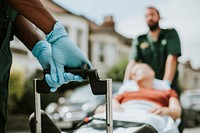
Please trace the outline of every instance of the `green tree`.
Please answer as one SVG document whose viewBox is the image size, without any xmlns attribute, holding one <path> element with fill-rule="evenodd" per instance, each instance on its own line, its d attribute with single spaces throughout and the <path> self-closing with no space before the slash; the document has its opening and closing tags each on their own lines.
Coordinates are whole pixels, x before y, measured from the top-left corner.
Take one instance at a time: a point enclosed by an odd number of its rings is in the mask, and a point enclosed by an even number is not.
<svg viewBox="0 0 200 133">
<path fill-rule="evenodd" d="M 125 59 L 123 59 L 121 60 L 115 64 L 114 63 L 113 67 L 109 70 L 108 71 L 106 74 L 107 77 L 112 79 L 114 81 L 123 81 L 125 71 L 128 61 Z"/>
<path fill-rule="evenodd" d="M 25 80 L 23 77 L 23 73 L 17 72 L 17 71 L 13 74 L 12 72 L 11 74 L 10 85 L 9 108 L 9 112 L 15 114 L 31 114 L 34 110 L 34 100 L 33 79 L 36 78 L 40 78 L 40 80 L 43 76 L 42 71 L 40 70 L 36 70 L 34 74 Z M 78 85 L 86 83 L 87 82 L 80 83 L 76 82 L 72 82 L 62 86 L 59 90 L 53 93 L 47 94 L 41 94 L 41 108 L 44 110 L 49 103 L 53 102 L 57 102 L 58 98 L 59 98 L 63 95 L 66 90 L 73 89 Z"/>
<path fill-rule="evenodd" d="M 11 70 L 9 84 L 9 90 L 8 105 L 8 109 L 12 111 L 15 107 L 16 108 L 17 103 L 16 105 L 16 103 L 21 100 L 23 96 L 25 91 L 24 87 L 25 83 L 25 79 L 24 74 L 22 70 Z"/>
<path fill-rule="evenodd" d="M 23 97 L 15 104 L 17 105 L 13 112 L 19 114 L 19 113 L 22 114 L 31 114 L 34 110 L 34 100 L 33 79 L 36 78 L 42 78 L 43 76 L 42 72 L 41 70 L 37 70 L 36 72 L 25 81 L 25 85 L 24 87 L 25 89 Z M 52 102 L 57 102 L 58 99 L 61 95 L 61 93 L 57 92 L 53 92 L 55 93 L 47 94 L 41 94 L 41 108 L 44 110 L 49 103 Z"/>
</svg>

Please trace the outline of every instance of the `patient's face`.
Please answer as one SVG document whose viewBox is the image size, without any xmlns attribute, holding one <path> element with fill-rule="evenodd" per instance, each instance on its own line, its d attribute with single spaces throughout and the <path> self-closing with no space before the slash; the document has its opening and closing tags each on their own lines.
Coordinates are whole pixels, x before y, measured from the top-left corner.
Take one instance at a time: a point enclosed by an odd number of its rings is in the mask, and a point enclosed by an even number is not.
<svg viewBox="0 0 200 133">
<path fill-rule="evenodd" d="M 133 66 L 131 70 L 131 79 L 136 81 L 140 81 L 148 79 L 151 80 L 154 78 L 154 72 L 148 65 L 144 64 L 137 64 Z"/>
</svg>

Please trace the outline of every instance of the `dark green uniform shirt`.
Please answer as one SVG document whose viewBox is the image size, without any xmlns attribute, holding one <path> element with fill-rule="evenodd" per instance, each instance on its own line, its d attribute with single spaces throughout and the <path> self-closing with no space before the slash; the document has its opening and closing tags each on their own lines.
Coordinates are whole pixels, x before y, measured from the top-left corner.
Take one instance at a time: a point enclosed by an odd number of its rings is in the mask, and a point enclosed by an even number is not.
<svg viewBox="0 0 200 133">
<path fill-rule="evenodd" d="M 10 70 L 12 59 L 10 48 L 10 41 L 12 38 L 12 24 L 17 14 L 14 10 L 5 3 L 4 0 L 0 0 L 0 133 L 5 133 L 6 117 L 7 106 L 8 90 L 8 86 Z"/>
<path fill-rule="evenodd" d="M 159 79 L 163 79 L 165 68 L 165 63 L 168 55 L 176 55 L 177 57 L 181 55 L 180 39 L 175 29 L 161 29 L 158 39 L 156 42 L 153 42 L 149 34 L 145 34 L 140 36 L 133 42 L 132 46 L 132 50 L 130 55 L 130 59 L 133 59 L 137 61 L 137 62 L 141 62 L 149 64 L 153 69 L 155 72 L 155 77 Z M 177 85 L 178 71 L 176 70 L 174 79 L 172 83 L 172 87 L 180 94 L 180 90 L 176 87 L 178 87 Z"/>
</svg>

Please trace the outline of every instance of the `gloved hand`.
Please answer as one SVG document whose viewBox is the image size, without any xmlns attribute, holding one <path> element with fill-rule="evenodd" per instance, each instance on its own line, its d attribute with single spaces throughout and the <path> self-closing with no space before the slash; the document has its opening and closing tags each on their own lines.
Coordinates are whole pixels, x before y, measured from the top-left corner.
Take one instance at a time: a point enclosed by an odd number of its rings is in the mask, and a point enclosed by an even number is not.
<svg viewBox="0 0 200 133">
<path fill-rule="evenodd" d="M 52 56 L 55 63 L 58 76 L 60 84 L 67 83 L 70 81 L 74 81 L 74 80 L 78 81 L 82 81 L 82 77 L 75 75 L 71 73 L 65 73 L 64 71 L 64 67 L 71 68 L 76 68 L 80 67 L 81 68 L 84 64 L 88 64 L 90 68 L 92 67 L 90 62 L 89 61 L 80 50 L 75 43 L 73 43 L 66 32 L 64 27 L 63 26 L 63 25 L 58 22 L 56 22 L 52 31 L 46 36 L 46 40 L 51 44 L 52 48 Z M 51 81 L 50 77 L 49 79 L 48 77 L 47 80 Z"/>
<path fill-rule="evenodd" d="M 56 69 L 52 56 L 51 45 L 45 41 L 43 40 L 40 41 L 36 43 L 36 44 L 32 50 L 32 54 L 37 58 L 43 69 L 49 69 L 50 67 L 50 74 L 48 74 L 48 77 L 51 78 L 51 82 L 50 82 L 46 80 L 48 84 L 51 88 L 52 93 L 56 89 L 61 85 L 57 83 L 58 79 L 57 80 Z M 45 77 L 47 76 L 46 74 Z"/>
</svg>

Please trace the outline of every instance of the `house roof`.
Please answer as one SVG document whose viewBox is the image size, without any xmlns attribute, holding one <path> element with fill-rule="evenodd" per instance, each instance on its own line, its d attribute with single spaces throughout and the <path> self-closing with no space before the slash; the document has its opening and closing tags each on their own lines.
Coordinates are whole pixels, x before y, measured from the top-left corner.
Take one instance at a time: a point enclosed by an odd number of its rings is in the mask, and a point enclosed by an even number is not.
<svg viewBox="0 0 200 133">
<path fill-rule="evenodd" d="M 41 1 L 45 7 L 46 8 L 50 11 L 58 14 L 65 14 L 65 13 L 73 15 L 77 17 L 79 17 L 85 19 L 86 21 L 93 22 L 91 20 L 86 17 L 85 16 L 76 14 L 71 11 L 70 10 L 63 7 L 55 2 L 51 0 L 41 0 Z"/>
<path fill-rule="evenodd" d="M 104 22 L 100 25 L 94 24 L 96 23 L 91 23 L 90 28 L 90 32 L 93 33 L 103 33 L 110 34 L 116 36 L 122 40 L 122 41 L 126 42 L 127 45 L 131 45 L 132 39 L 130 38 L 128 38 L 122 35 L 115 30 L 115 23 L 113 19 L 113 16 L 105 16 L 104 18 Z"/>
<path fill-rule="evenodd" d="M 200 72 L 200 68 L 193 68 L 191 64 L 191 62 L 192 61 L 188 60 L 184 62 L 180 62 L 180 61 L 178 62 L 187 68 L 193 71 L 195 71 Z"/>
<path fill-rule="evenodd" d="M 67 9 L 56 3 L 51 0 L 41 0 L 41 1 L 44 5 L 49 11 L 54 12 L 58 14 L 65 14 L 65 13 L 73 15 L 77 17 L 83 18 L 84 19 L 89 22 L 90 33 L 106 33 L 111 34 L 118 37 L 124 41 L 129 45 L 131 45 L 132 39 L 130 38 L 128 38 L 119 33 L 115 31 L 114 26 L 115 24 L 112 18 L 112 16 L 106 16 L 104 19 L 104 23 L 103 21 L 102 25 L 99 25 L 92 21 L 86 17 L 82 15 L 79 15 L 74 13 L 68 9 Z"/>
<path fill-rule="evenodd" d="M 116 36 L 125 42 L 126 42 L 126 44 L 130 46 L 132 41 L 132 39 L 130 38 L 128 38 L 122 35 L 116 31 L 110 28 L 105 28 L 99 27 L 101 28 L 96 28 L 91 30 L 91 33 L 105 33 L 110 34 Z"/>
<path fill-rule="evenodd" d="M 50 11 L 52 11 L 58 13 L 67 13 L 65 12 L 72 14 L 70 11 L 66 10 L 57 4 L 50 0 L 41 0 L 41 1 L 45 7 L 46 8 Z"/>
</svg>

